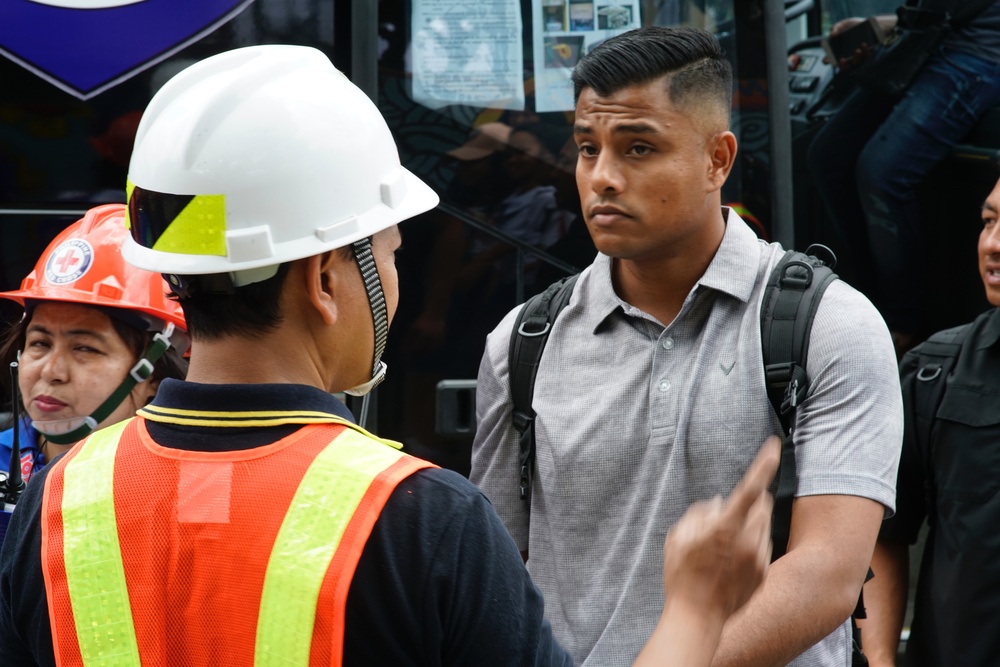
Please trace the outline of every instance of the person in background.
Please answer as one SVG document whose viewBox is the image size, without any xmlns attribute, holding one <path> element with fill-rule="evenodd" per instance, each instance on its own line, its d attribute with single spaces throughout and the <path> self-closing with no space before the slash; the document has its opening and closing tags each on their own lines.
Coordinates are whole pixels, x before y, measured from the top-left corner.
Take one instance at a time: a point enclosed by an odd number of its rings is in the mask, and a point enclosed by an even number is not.
<svg viewBox="0 0 1000 667">
<path fill-rule="evenodd" d="M 808 152 L 808 168 L 831 221 L 844 278 L 871 297 L 888 324 L 899 357 L 924 337 L 920 279 L 926 250 L 917 190 L 925 178 L 1000 100 L 1000 1 L 986 6 L 969 24 L 948 33 L 901 97 L 890 97 L 859 86 L 813 139 Z M 898 28 L 916 28 L 931 15 L 955 14 L 971 0 L 923 0 L 902 5 L 896 13 L 874 17 L 886 35 Z M 857 17 L 841 20 L 830 30 L 833 37 L 867 20 Z M 848 70 L 861 64 L 877 44 L 836 65 Z"/>
<path fill-rule="evenodd" d="M 905 431 L 897 484 L 897 514 L 883 524 L 871 564 L 876 576 L 864 586 L 867 619 L 861 622 L 864 648 L 872 667 L 894 667 L 908 601 L 910 545 L 915 543 L 926 519 L 930 527 L 923 550 L 912 623 L 903 664 L 909 667 L 993 667 L 1000 655 L 1000 615 L 997 611 L 997 592 L 1000 588 L 1000 545 L 996 538 L 1000 515 L 1000 269 L 1000 180 L 982 205 L 982 228 L 978 244 L 978 264 L 987 299 L 993 307 L 969 324 L 936 335 L 907 353 L 900 366 L 904 405 Z M 941 362 L 942 344 L 958 347 L 949 375 Z"/>
<path fill-rule="evenodd" d="M 183 378 L 188 364 L 182 356 L 188 345 L 183 314 L 178 303 L 167 298 L 169 287 L 160 275 L 129 266 L 121 257 L 121 245 L 128 232 L 124 227 L 125 208 L 122 204 L 95 207 L 59 234 L 42 253 L 34 270 L 24 279 L 19 290 L 0 293 L 0 298 L 12 300 L 24 307 L 24 316 L 4 333 L 0 345 L 2 379 L 10 385 L 10 362 L 17 362 L 19 421 L 0 433 L 0 470 L 8 470 L 15 427 L 19 436 L 21 474 L 24 480 L 92 431 L 130 417 L 151 399 L 163 378 Z M 151 373 L 137 382 L 131 373 L 143 373 L 152 361 Z M 171 342 L 168 350 L 154 345 L 157 339 Z"/>
</svg>

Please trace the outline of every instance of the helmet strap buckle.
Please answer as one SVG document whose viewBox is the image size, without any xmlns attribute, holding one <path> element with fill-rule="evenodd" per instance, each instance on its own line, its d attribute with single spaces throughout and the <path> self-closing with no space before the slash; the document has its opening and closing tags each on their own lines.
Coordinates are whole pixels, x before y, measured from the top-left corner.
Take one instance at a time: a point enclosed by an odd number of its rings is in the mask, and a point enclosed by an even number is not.
<svg viewBox="0 0 1000 667">
<path fill-rule="evenodd" d="M 135 381 L 136 385 L 143 382 L 150 377 L 154 369 L 153 364 L 146 358 L 142 358 L 130 369 L 129 374 Z"/>
</svg>

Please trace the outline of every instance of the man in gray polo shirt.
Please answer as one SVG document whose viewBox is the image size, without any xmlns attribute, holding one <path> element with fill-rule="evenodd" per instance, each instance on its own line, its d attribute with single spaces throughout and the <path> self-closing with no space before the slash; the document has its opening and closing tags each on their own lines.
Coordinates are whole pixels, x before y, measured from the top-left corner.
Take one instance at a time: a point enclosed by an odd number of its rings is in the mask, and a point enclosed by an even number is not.
<svg viewBox="0 0 1000 667">
<path fill-rule="evenodd" d="M 720 190 L 734 162 L 737 141 L 728 129 L 732 73 L 713 35 L 698 30 L 648 27 L 609 40 L 582 59 L 573 74 L 577 102 L 574 131 L 580 154 L 576 175 L 585 220 L 600 254 L 581 275 L 569 304 L 554 325 L 538 373 L 535 392 L 537 467 L 529 503 L 519 498 L 518 438 L 512 426 L 507 351 L 514 311 L 491 333 L 480 370 L 477 400 L 479 426 L 473 454 L 472 480 L 485 490 L 522 551 L 534 580 L 544 592 L 547 616 L 577 665 L 627 665 L 651 631 L 663 602 L 658 584 L 663 536 L 691 503 L 730 492 L 766 437 L 781 430 L 765 391 L 758 314 L 766 280 L 783 249 L 760 241 L 734 212 L 721 206 Z M 760 592 L 726 624 L 715 665 L 850 665 L 850 616 L 864 580 L 881 520 L 893 509 L 895 476 L 902 434 L 901 401 L 892 343 L 882 318 L 864 297 L 839 280 L 828 288 L 814 320 L 807 369 L 812 384 L 795 423 L 799 482 L 787 554 L 774 563 Z"/>
</svg>

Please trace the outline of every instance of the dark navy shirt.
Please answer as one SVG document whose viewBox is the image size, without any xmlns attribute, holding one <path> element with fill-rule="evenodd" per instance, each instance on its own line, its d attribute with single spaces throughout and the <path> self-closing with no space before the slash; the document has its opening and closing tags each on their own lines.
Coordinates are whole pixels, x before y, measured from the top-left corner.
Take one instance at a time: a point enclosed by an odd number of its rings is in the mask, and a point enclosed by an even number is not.
<svg viewBox="0 0 1000 667">
<path fill-rule="evenodd" d="M 971 324 L 930 430 L 930 443 L 921 441 L 916 424 L 915 398 L 917 390 L 920 346 L 906 355 L 900 367 L 904 401 L 905 431 L 897 484 L 896 515 L 883 524 L 881 537 L 914 543 L 926 518 L 930 526 L 917 587 L 914 616 L 904 664 L 923 667 L 994 667 L 1000 659 L 1000 308 L 981 315 Z"/>
<path fill-rule="evenodd" d="M 346 607 L 344 665 L 387 665 L 571 665 L 570 658 L 555 641 L 543 616 L 542 596 L 531 581 L 516 548 L 487 499 L 464 477 L 444 469 L 425 469 L 402 481 L 388 500 L 368 540 L 351 583 Z M 30 482 L 17 507 L 0 555 L 0 665 L 55 665 L 40 554 L 40 511 L 45 469 Z M 304 410 L 329 412 L 354 421 L 346 407 L 330 395 L 312 387 L 293 385 L 208 385 L 164 379 L 152 406 L 204 411 Z M 227 451 L 270 444 L 301 426 L 237 427 L 179 426 L 147 421 L 148 433 L 162 446 L 199 451 Z"/>
</svg>

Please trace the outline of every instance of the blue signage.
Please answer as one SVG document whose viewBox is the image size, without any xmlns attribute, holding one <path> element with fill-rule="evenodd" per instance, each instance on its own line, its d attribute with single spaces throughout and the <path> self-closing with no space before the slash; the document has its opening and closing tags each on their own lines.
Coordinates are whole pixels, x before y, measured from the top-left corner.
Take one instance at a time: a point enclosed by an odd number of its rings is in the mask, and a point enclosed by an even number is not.
<svg viewBox="0 0 1000 667">
<path fill-rule="evenodd" d="M 0 4 L 0 53 L 76 97 L 88 99 L 168 57 L 214 30 L 242 11 L 254 0 L 3 0 Z"/>
</svg>

